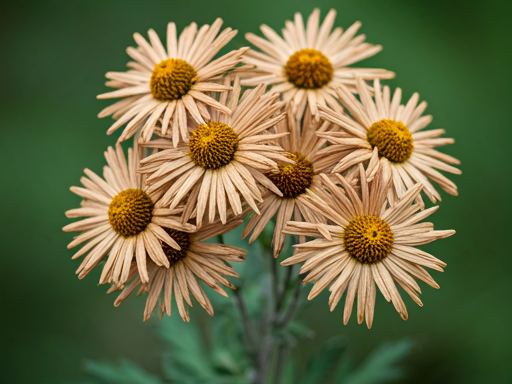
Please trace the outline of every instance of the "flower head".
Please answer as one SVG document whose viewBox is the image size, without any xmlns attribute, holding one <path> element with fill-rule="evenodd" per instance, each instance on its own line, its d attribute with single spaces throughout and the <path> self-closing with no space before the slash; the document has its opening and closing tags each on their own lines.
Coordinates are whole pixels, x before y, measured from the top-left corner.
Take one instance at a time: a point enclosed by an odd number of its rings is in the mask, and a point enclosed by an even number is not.
<svg viewBox="0 0 512 384">
<path fill-rule="evenodd" d="M 449 194 L 457 195 L 457 186 L 435 169 L 455 174 L 461 174 L 460 170 L 448 164 L 460 164 L 459 160 L 440 152 L 434 148 L 447 144 L 453 143 L 454 139 L 438 137 L 446 132 L 442 129 L 420 131 L 432 121 L 432 115 L 421 116 L 427 105 L 426 101 L 418 104 L 419 96 L 416 92 L 405 105 L 400 105 L 401 89 L 397 87 L 391 100 L 389 87 L 384 86 L 382 91 L 378 78 L 374 82 L 375 96 L 371 96 L 362 78 L 357 78 L 357 87 L 362 101 L 358 101 L 346 87 L 340 86 L 336 91 L 339 98 L 352 117 L 319 105 L 319 113 L 322 118 L 341 127 L 342 131 L 319 133 L 321 137 L 326 139 L 332 144 L 331 149 L 339 154 L 341 161 L 334 167 L 333 172 L 341 172 L 357 168 L 358 164 L 369 161 L 367 176 L 370 181 L 379 169 L 383 168 L 385 177 L 391 177 L 393 184 L 390 195 L 391 203 L 405 195 L 408 189 L 416 183 L 423 184 L 425 194 L 435 203 L 442 198 L 429 180 L 436 182 Z"/>
<path fill-rule="evenodd" d="M 272 191 L 267 191 L 263 196 L 263 202 L 259 206 L 261 214 L 254 214 L 243 231 L 242 239 L 250 234 L 249 243 L 255 241 L 273 216 L 277 216 L 272 244 L 274 257 L 278 257 L 284 245 L 285 235 L 282 231 L 285 225 L 289 220 L 314 222 L 315 223 L 326 222 L 323 218 L 302 202 L 310 189 L 315 190 L 319 181 L 318 177 L 320 173 L 329 172 L 338 163 L 338 157 L 336 153 L 329 153 L 321 148 L 325 145 L 326 140 L 316 136 L 316 132 L 338 131 L 337 127 L 330 123 L 313 120 L 310 111 L 306 110 L 303 118 L 297 119 L 292 112 L 293 108 L 290 104 L 287 109 L 287 118 L 276 125 L 276 132 L 285 136 L 277 138 L 277 142 L 286 152 L 286 157 L 295 163 L 277 163 L 278 169 L 269 171 L 266 175 L 283 194 L 279 195 Z"/>
<path fill-rule="evenodd" d="M 319 27 L 320 9 L 315 9 L 309 17 L 305 28 L 301 14 L 296 12 L 294 21 L 287 21 L 281 37 L 268 26 L 262 24 L 261 29 L 268 41 L 251 33 L 246 34 L 246 38 L 263 52 L 251 50 L 244 57 L 244 62 L 255 67 L 254 71 L 246 72 L 242 84 L 252 86 L 265 82 L 273 85 L 272 91 L 281 93 L 285 102 L 294 101 L 297 116 L 301 116 L 307 103 L 313 115 L 317 116 L 317 104 L 328 105 L 332 108 L 341 111 L 334 89 L 341 84 L 347 85 L 351 91 L 356 92 L 354 74 L 369 79 L 377 78 L 386 79 L 394 77 L 394 73 L 381 69 L 349 67 L 350 65 L 372 56 L 383 48 L 364 42 L 365 35 L 355 36 L 362 23 L 357 22 L 344 32 L 341 28 L 332 29 L 337 11 L 331 9 Z"/>
<path fill-rule="evenodd" d="M 203 241 L 229 231 L 241 224 L 243 220 L 231 218 L 224 226 L 217 222 L 205 225 L 201 229 L 191 233 L 166 229 L 170 236 L 174 238 L 180 246 L 179 250 L 168 246 L 165 242 L 161 242 L 162 248 L 169 262 L 169 266 L 160 266 L 151 261 L 148 262 L 149 283 L 144 285 L 136 266 L 132 266 L 129 283 L 124 287 L 115 302 L 116 307 L 127 298 L 138 287 L 139 293 L 148 292 L 144 314 L 144 322 L 148 319 L 156 307 L 161 318 L 164 313 L 171 316 L 171 302 L 174 295 L 180 315 L 184 321 L 189 321 L 189 316 L 185 303 L 192 307 L 191 293 L 204 309 L 213 317 L 214 311 L 209 299 L 199 283 L 201 281 L 223 296 L 227 297 L 226 292 L 218 285 L 220 284 L 232 289 L 236 288 L 223 276 L 239 277 L 228 262 L 243 262 L 246 251 L 228 245 L 211 243 L 204 243 Z M 109 291 L 108 293 L 121 289 L 115 285 Z"/>
<path fill-rule="evenodd" d="M 68 249 L 87 242 L 73 257 L 74 259 L 87 254 L 77 271 L 82 279 L 109 254 L 100 277 L 100 284 L 111 283 L 122 286 L 128 279 L 133 260 L 143 283 L 147 283 L 149 279 L 146 264 L 147 254 L 153 264 L 169 268 L 169 262 L 161 245 L 177 252 L 181 249 L 175 235 L 177 231 L 188 232 L 195 230 L 193 225 L 179 222 L 179 216 L 184 209 L 171 209 L 163 208 L 160 203 L 160 194 L 147 191 L 144 186 L 143 177 L 136 172 L 143 150 L 136 145 L 128 150 L 128 163 L 119 143 L 115 150 L 110 146 L 105 154 L 108 165 L 104 169 L 102 178 L 89 169 L 85 169 L 86 177 L 82 177 L 81 181 L 85 188 L 71 186 L 71 191 L 83 198 L 80 208 L 65 212 L 68 217 L 88 217 L 63 227 L 65 232 L 78 231 L 83 232 L 69 244 Z"/>
<path fill-rule="evenodd" d="M 266 94 L 264 84 L 250 90 L 246 90 L 239 101 L 241 90 L 239 81 L 236 77 L 233 86 L 233 90 L 222 95 L 219 103 L 233 109 L 233 115 L 227 115 L 211 110 L 211 120 L 192 129 L 189 142 L 173 148 L 167 140 L 159 139 L 146 144 L 162 150 L 142 161 L 141 172 L 148 175 L 147 181 L 148 190 L 157 193 L 162 193 L 162 204 L 172 209 L 186 203 L 183 220 L 188 221 L 192 215 L 196 215 L 197 225 L 201 225 L 206 211 L 210 222 L 215 221 L 217 211 L 222 223 L 227 221 L 227 209 L 231 209 L 235 215 L 241 215 L 244 201 L 259 214 L 258 203 L 263 201 L 259 187 L 263 186 L 271 189 L 277 194 L 282 195 L 266 175 L 269 171 L 278 171 L 278 163 L 295 164 L 277 144 L 273 141 L 289 133 L 270 133 L 269 130 L 285 117 L 277 94 Z M 226 77 L 225 84 L 229 84 L 230 79 Z"/>
<path fill-rule="evenodd" d="M 188 140 L 188 115 L 198 124 L 203 124 L 211 117 L 206 106 L 228 114 L 232 111 L 207 94 L 211 92 L 225 92 L 231 88 L 214 81 L 218 75 L 233 69 L 241 60 L 242 55 L 249 48 L 243 48 L 228 53 L 212 62 L 213 57 L 238 33 L 228 28 L 219 33 L 223 21 L 219 17 L 212 26 L 204 25 L 198 30 L 195 22 L 186 27 L 177 39 L 176 26 L 172 22 L 168 24 L 166 49 L 153 29 L 148 30 L 149 42 L 138 33 L 133 34 L 138 48 L 128 47 L 127 52 L 134 61 L 127 64 L 132 69 L 127 72 L 110 72 L 105 75 L 109 80 L 106 85 L 120 89 L 99 95 L 98 99 L 122 98 L 122 100 L 100 111 L 99 118 L 111 115 L 117 120 L 106 133 L 110 134 L 125 124 L 125 128 L 119 139 L 121 141 L 128 139 L 141 129 L 141 140 L 145 142 L 150 140 L 157 123 L 161 122 L 161 132 L 165 135 L 168 131 L 176 148 L 180 138 L 184 141 Z"/>
<path fill-rule="evenodd" d="M 324 174 L 320 175 L 323 188 L 309 193 L 304 202 L 311 209 L 328 219 L 328 224 L 289 222 L 283 230 L 288 234 L 313 237 L 317 239 L 296 245 L 295 255 L 280 263 L 284 265 L 303 263 L 300 273 L 308 273 L 303 283 L 315 282 L 307 298 L 312 299 L 329 286 L 330 295 L 329 306 L 333 311 L 346 291 L 344 315 L 344 324 L 349 320 L 354 300 L 357 295 L 357 313 L 358 323 L 362 323 L 365 318 L 368 328 L 372 326 L 376 294 L 376 284 L 386 300 L 391 302 L 404 320 L 408 318 L 407 309 L 395 285 L 395 281 L 407 292 L 418 305 L 423 305 L 418 295 L 421 291 L 414 277 L 419 279 L 434 287 L 440 288 L 423 267 L 442 271 L 446 264 L 428 253 L 415 247 L 455 234 L 453 230 L 437 231 L 433 229 L 433 224 L 421 221 L 437 210 L 437 206 L 421 211 L 422 204 L 413 203 L 422 188 L 421 184 L 417 184 L 392 206 L 388 205 L 387 197 L 392 181 L 385 182 L 381 169 L 372 182 L 368 182 L 364 168 L 359 164 L 360 182 L 360 194 L 341 175 L 336 174 L 336 183 Z"/>
</svg>

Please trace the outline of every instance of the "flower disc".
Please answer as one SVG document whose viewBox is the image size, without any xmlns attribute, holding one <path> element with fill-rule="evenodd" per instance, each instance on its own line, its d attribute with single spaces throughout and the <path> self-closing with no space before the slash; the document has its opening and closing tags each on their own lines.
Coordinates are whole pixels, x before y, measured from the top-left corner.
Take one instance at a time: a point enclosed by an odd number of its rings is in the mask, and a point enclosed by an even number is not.
<svg viewBox="0 0 512 384">
<path fill-rule="evenodd" d="M 161 242 L 162 248 L 166 256 L 169 261 L 171 266 L 180 260 L 186 257 L 188 248 L 189 248 L 191 243 L 189 234 L 188 233 L 168 228 L 163 228 L 170 236 L 181 248 L 180 250 L 176 250 L 164 242 Z"/>
<path fill-rule="evenodd" d="M 279 172 L 269 172 L 266 175 L 276 186 L 283 194 L 284 197 L 290 198 L 294 198 L 305 192 L 312 182 L 314 173 L 313 165 L 301 154 L 297 152 L 287 154 L 287 157 L 295 162 L 295 164 L 278 164 Z"/>
<path fill-rule="evenodd" d="M 179 99 L 188 93 L 197 80 L 197 74 L 194 68 L 184 60 L 171 58 L 161 62 L 154 67 L 150 82 L 150 88 L 154 99 L 161 101 L 171 101 Z"/>
<path fill-rule="evenodd" d="M 412 135 L 407 127 L 401 122 L 388 119 L 384 119 L 374 123 L 368 130 L 367 135 L 368 142 L 374 147 L 377 147 L 380 156 L 386 157 L 390 162 L 401 163 L 409 159 L 412 153 L 414 148 Z"/>
<path fill-rule="evenodd" d="M 232 128 L 225 124 L 217 122 L 210 122 L 196 128 L 191 134 L 188 145 L 190 157 L 195 164 L 206 169 L 218 169 L 230 163 L 234 156 L 238 148 L 239 139 L 237 134 Z"/>
<path fill-rule="evenodd" d="M 375 263 L 383 260 L 391 252 L 394 242 L 394 236 L 388 223 L 378 217 L 371 215 L 359 215 L 350 221 L 344 232 L 344 237 L 345 247 L 350 256 L 363 263 Z"/>
<path fill-rule="evenodd" d="M 299 88 L 312 89 L 317 89 L 322 87 L 330 82 L 333 76 L 333 66 L 327 57 L 320 51 L 313 49 L 302 49 L 292 54 L 286 64 L 285 69 L 285 73 L 289 81 Z"/>
<path fill-rule="evenodd" d="M 151 222 L 153 209 L 154 205 L 149 195 L 141 189 L 128 189 L 121 192 L 114 197 L 109 205 L 108 212 L 109 222 L 115 232 L 124 237 L 134 236 L 140 233 L 146 229 L 147 225 Z"/>
</svg>

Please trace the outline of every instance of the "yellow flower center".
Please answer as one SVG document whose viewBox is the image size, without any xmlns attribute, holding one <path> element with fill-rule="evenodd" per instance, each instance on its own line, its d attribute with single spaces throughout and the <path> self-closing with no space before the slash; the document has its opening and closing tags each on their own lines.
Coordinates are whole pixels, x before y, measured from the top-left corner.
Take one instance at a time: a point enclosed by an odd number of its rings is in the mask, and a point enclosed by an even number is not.
<svg viewBox="0 0 512 384">
<path fill-rule="evenodd" d="M 283 194 L 284 197 L 290 198 L 294 198 L 305 192 L 308 187 L 310 186 L 313 179 L 314 171 L 313 165 L 301 154 L 297 152 L 293 153 L 289 153 L 285 156 L 296 162 L 293 164 L 278 164 L 279 172 L 269 172 L 266 175 L 276 186 Z"/>
<path fill-rule="evenodd" d="M 388 119 L 383 119 L 373 124 L 367 131 L 367 139 L 373 148 L 377 147 L 380 156 L 387 158 L 390 162 L 401 163 L 409 159 L 412 153 L 414 148 L 412 135 L 407 127 L 401 122 Z"/>
<path fill-rule="evenodd" d="M 194 130 L 190 137 L 188 145 L 189 150 L 188 154 L 195 164 L 206 169 L 217 169 L 229 164 L 232 160 L 238 148 L 239 139 L 237 134 L 232 128 L 225 124 L 217 122 L 208 122 L 207 124 L 201 125 Z"/>
<path fill-rule="evenodd" d="M 394 241 L 394 237 L 390 227 L 386 222 L 378 217 L 371 215 L 359 215 L 350 221 L 344 232 L 344 237 L 345 247 L 350 256 L 362 263 L 369 264 L 379 262 L 389 255 L 392 249 Z"/>
<path fill-rule="evenodd" d="M 290 57 L 285 67 L 285 73 L 289 81 L 299 88 L 312 89 L 317 89 L 322 87 L 330 82 L 333 76 L 333 66 L 327 57 L 322 53 L 314 49 L 301 49 L 290 56 Z"/>
<path fill-rule="evenodd" d="M 162 249 L 170 263 L 171 266 L 180 260 L 186 257 L 188 248 L 189 248 L 191 243 L 189 234 L 188 233 L 175 230 L 168 228 L 163 228 L 167 233 L 181 248 L 181 250 L 177 250 L 171 247 L 165 242 L 161 242 Z"/>
<path fill-rule="evenodd" d="M 153 71 L 150 82 L 150 88 L 154 99 L 161 101 L 170 101 L 179 99 L 188 93 L 197 80 L 197 74 L 193 67 L 184 60 L 171 58 L 163 61 L 156 65 Z"/>
<path fill-rule="evenodd" d="M 149 195 L 145 192 L 139 189 L 128 189 L 121 192 L 114 197 L 110 203 L 108 211 L 109 223 L 116 233 L 124 237 L 134 236 L 140 233 L 146 229 L 147 225 L 151 222 L 153 209 L 154 205 Z"/>
</svg>

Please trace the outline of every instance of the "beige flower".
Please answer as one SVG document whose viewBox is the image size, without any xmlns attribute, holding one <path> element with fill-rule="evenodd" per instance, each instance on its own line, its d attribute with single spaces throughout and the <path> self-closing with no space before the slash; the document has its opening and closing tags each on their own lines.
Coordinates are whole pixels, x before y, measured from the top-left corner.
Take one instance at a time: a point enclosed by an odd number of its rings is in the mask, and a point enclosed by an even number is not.
<svg viewBox="0 0 512 384">
<path fill-rule="evenodd" d="M 190 232 L 196 229 L 193 225 L 180 223 L 179 218 L 183 209 L 169 209 L 161 207 L 158 193 L 148 192 L 143 186 L 143 177 L 136 172 L 142 150 L 138 148 L 135 140 L 135 147 L 128 150 L 128 164 L 120 144 L 116 145 L 116 151 L 110 146 L 105 154 L 108 165 L 104 167 L 104 180 L 89 169 L 83 170 L 88 177 L 82 177 L 81 182 L 86 187 L 71 187 L 71 191 L 82 197 L 81 207 L 66 212 L 67 217 L 88 217 L 63 227 L 65 232 L 78 231 L 83 232 L 69 244 L 68 249 L 87 242 L 72 258 L 75 259 L 87 253 L 77 272 L 82 279 L 108 254 L 100 279 L 100 284 L 107 283 L 122 285 L 128 280 L 131 265 L 134 258 L 143 283 L 150 281 L 146 267 L 146 255 L 156 265 L 169 267 L 169 262 L 160 245 L 162 240 L 169 249 L 179 250 L 179 244 L 169 234 L 169 230 Z"/>
<path fill-rule="evenodd" d="M 223 21 L 219 17 L 212 26 L 204 25 L 198 30 L 195 22 L 186 27 L 177 39 L 176 26 L 172 22 L 168 24 L 166 49 L 153 29 L 148 30 L 149 42 L 137 33 L 133 34 L 138 48 L 128 47 L 127 52 L 134 61 L 127 63 L 131 70 L 124 72 L 110 72 L 105 75 L 110 81 L 105 84 L 118 90 L 99 95 L 98 99 L 124 98 L 100 112 L 99 118 L 111 115 L 117 120 L 106 133 L 110 134 L 120 127 L 127 124 L 118 141 L 122 141 L 132 137 L 142 126 L 141 135 L 142 142 L 150 140 L 156 124 L 160 119 L 163 133 L 170 132 L 175 148 L 181 135 L 182 140 L 187 141 L 188 137 L 187 124 L 187 112 L 198 124 L 204 124 L 210 115 L 205 105 L 228 114 L 232 111 L 207 94 L 211 92 L 224 92 L 230 88 L 210 81 L 220 74 L 233 69 L 241 60 L 242 55 L 248 48 L 232 51 L 213 61 L 213 57 L 235 36 L 237 32 L 227 28 L 218 35 Z"/>
<path fill-rule="evenodd" d="M 227 262 L 239 262 L 244 261 L 244 250 L 228 245 L 202 242 L 203 241 L 230 231 L 241 224 L 243 220 L 231 219 L 224 226 L 217 222 L 205 225 L 199 230 L 193 233 L 189 233 L 172 230 L 166 230 L 170 236 L 176 239 L 181 249 L 177 250 L 161 243 L 163 250 L 171 266 L 166 267 L 157 265 L 151 261 L 147 264 L 150 280 L 147 286 L 142 285 L 141 279 L 134 265 L 130 274 L 130 281 L 117 298 L 114 305 L 117 306 L 123 301 L 139 286 L 139 294 L 147 289 L 148 293 L 144 315 L 144 322 L 150 317 L 158 302 L 159 315 L 161 319 L 164 312 L 169 316 L 171 315 L 171 304 L 173 292 L 180 315 L 184 321 L 189 321 L 189 315 L 183 301 L 192 306 L 190 292 L 207 312 L 213 316 L 214 312 L 211 303 L 197 280 L 197 278 L 223 296 L 227 297 L 226 293 L 217 283 L 232 289 L 236 288 L 223 276 L 240 277 Z M 109 293 L 119 289 L 116 285 L 109 289 Z"/>
<path fill-rule="evenodd" d="M 278 172 L 272 171 L 265 174 L 282 193 L 282 197 L 268 190 L 263 197 L 263 202 L 259 207 L 261 214 L 254 214 L 243 231 L 242 238 L 246 237 L 252 232 L 248 242 L 251 243 L 256 240 L 268 222 L 277 214 L 272 243 L 274 257 L 278 257 L 284 245 L 285 235 L 282 231 L 286 223 L 290 220 L 318 223 L 326 221 L 321 216 L 304 204 L 303 200 L 309 188 L 314 190 L 318 183 L 318 174 L 328 172 L 337 164 L 339 157 L 336 153 L 329 152 L 326 156 L 322 156 L 325 150 L 321 150 L 327 141 L 316 136 L 316 132 L 336 131 L 337 127 L 328 122 L 312 121 L 309 109 L 305 111 L 304 119 L 296 119 L 292 112 L 292 106 L 288 106 L 286 119 L 277 124 L 276 133 L 289 133 L 289 135 L 281 137 L 276 141 L 287 151 L 286 157 L 296 162 L 292 164 L 278 163 Z M 300 242 L 305 242 L 305 238 L 301 237 Z"/>
<path fill-rule="evenodd" d="M 343 132 L 318 134 L 331 142 L 335 150 L 344 156 L 332 172 L 342 172 L 368 160 L 367 176 L 370 181 L 379 168 L 384 168 L 384 175 L 393 179 L 393 186 L 388 197 L 391 203 L 405 195 L 408 189 L 416 183 L 423 184 L 424 192 L 434 203 L 442 198 L 428 179 L 438 183 L 448 194 L 457 195 L 457 186 L 434 168 L 455 174 L 461 174 L 460 170 L 447 164 L 461 164 L 458 160 L 433 148 L 453 143 L 454 139 L 438 137 L 446 132 L 439 129 L 419 132 L 431 122 L 432 115 L 421 116 L 428 103 L 422 102 L 418 105 L 419 96 L 416 92 L 405 105 L 400 105 L 401 89 L 397 87 L 391 101 L 389 87 L 384 85 L 382 93 L 378 78 L 374 81 L 375 95 L 373 99 L 361 78 L 357 78 L 357 86 L 361 101 L 360 103 L 346 87 L 341 86 L 336 90 L 339 98 L 353 118 L 319 105 L 320 117 L 341 126 Z"/>
<path fill-rule="evenodd" d="M 372 326 L 376 293 L 375 282 L 386 300 L 391 302 L 404 320 L 408 317 L 407 310 L 395 285 L 394 280 L 407 292 L 418 305 L 423 305 L 418 296 L 421 291 L 413 276 L 436 288 L 440 288 L 423 267 L 441 271 L 447 265 L 428 253 L 415 247 L 454 234 L 454 230 L 434 231 L 432 223 L 419 222 L 437 210 L 437 206 L 421 211 L 422 204 L 412 203 L 422 188 L 422 184 L 415 184 L 392 208 L 386 203 L 386 196 L 392 180 L 385 183 L 380 170 L 370 184 L 367 180 L 363 166 L 359 165 L 361 189 L 360 196 L 341 175 L 336 174 L 341 188 L 324 175 L 320 175 L 325 190 L 317 194 L 310 192 L 305 203 L 331 221 L 332 225 L 296 222 L 289 222 L 283 231 L 288 234 L 315 237 L 316 239 L 296 246 L 295 255 L 282 262 L 285 266 L 303 262 L 300 273 L 309 272 L 303 283 L 316 282 L 307 298 L 312 299 L 328 286 L 330 293 L 329 306 L 333 311 L 345 291 L 344 324 L 348 322 L 356 294 L 358 323 L 362 323 L 365 317 L 368 328 Z"/>
<path fill-rule="evenodd" d="M 267 131 L 286 116 L 281 111 L 282 103 L 277 101 L 279 94 L 265 94 L 266 85 L 263 84 L 251 90 L 246 90 L 239 102 L 241 88 L 237 77 L 231 92 L 222 94 L 220 104 L 228 106 L 233 112 L 231 116 L 215 111 L 211 111 L 211 120 L 193 130 L 189 142 L 174 148 L 164 139 L 158 139 L 148 144 L 163 150 L 142 160 L 141 172 L 148 174 L 147 183 L 149 191 L 153 193 L 163 193 L 162 204 L 173 209 L 186 200 L 186 205 L 183 220 L 188 221 L 190 217 L 196 216 L 198 228 L 202 223 L 203 217 L 208 211 L 209 222 L 214 222 L 217 211 L 223 224 L 227 221 L 227 209 L 232 208 L 235 215 L 241 215 L 244 200 L 255 212 L 259 213 L 257 202 L 263 202 L 259 185 L 265 186 L 281 196 L 281 193 L 264 174 L 272 170 L 278 171 L 277 162 L 294 163 L 286 157 L 283 149 L 271 142 L 289 133 L 272 134 Z M 226 79 L 225 85 L 231 80 Z"/>
<path fill-rule="evenodd" d="M 244 62 L 256 66 L 255 71 L 245 73 L 250 77 L 242 81 L 242 85 L 253 86 L 264 82 L 273 85 L 272 91 L 281 93 L 285 102 L 294 101 L 297 112 L 297 116 L 301 115 L 308 101 L 312 114 L 316 116 L 318 103 L 341 111 L 334 89 L 342 83 L 355 92 L 355 74 L 371 79 L 376 78 L 385 79 L 394 78 L 394 73 L 381 69 L 348 67 L 350 65 L 372 56 L 380 51 L 382 47 L 363 42 L 367 36 L 361 35 L 354 37 L 361 25 L 358 21 L 344 32 L 338 27 L 331 32 L 336 14 L 335 10 L 331 9 L 319 28 L 320 11 L 316 8 L 309 17 L 305 29 L 301 14 L 296 12 L 294 21 L 287 21 L 283 30 L 283 39 L 269 26 L 262 25 L 261 30 L 268 41 L 251 33 L 246 34 L 246 38 L 263 52 L 251 50 L 244 57 Z"/>
</svg>

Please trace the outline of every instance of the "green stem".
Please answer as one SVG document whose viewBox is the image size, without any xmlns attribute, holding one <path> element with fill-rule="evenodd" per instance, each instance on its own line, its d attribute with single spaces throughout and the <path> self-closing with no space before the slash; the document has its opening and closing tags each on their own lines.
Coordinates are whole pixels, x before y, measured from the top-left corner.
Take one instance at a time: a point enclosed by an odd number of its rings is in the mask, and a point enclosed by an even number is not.
<svg viewBox="0 0 512 384">
<path fill-rule="evenodd" d="M 258 347 L 258 336 L 255 328 L 254 327 L 246 306 L 243 296 L 242 297 L 241 287 L 237 287 L 234 292 L 236 298 L 236 302 L 241 314 L 244 330 L 249 347 L 250 354 L 253 358 L 257 355 Z"/>
<path fill-rule="evenodd" d="M 264 338 L 262 342 L 260 350 L 258 356 L 256 370 L 256 375 L 254 383 L 257 384 L 265 384 L 266 382 L 268 368 L 273 347 L 274 347 L 274 339 L 271 334 L 267 334 Z"/>
<path fill-rule="evenodd" d="M 249 346 L 249 350 L 250 354 L 253 358 L 256 358 L 258 349 L 258 337 L 256 329 L 253 324 L 247 309 L 247 307 L 241 291 L 243 289 L 239 285 L 234 291 L 235 294 L 237 307 L 239 308 L 242 319 L 245 334 L 247 342 Z M 224 239 L 222 234 L 217 235 L 217 240 L 219 244 L 225 244 Z"/>
<path fill-rule="evenodd" d="M 279 274 L 277 268 L 277 259 L 272 256 L 271 255 L 272 261 L 271 259 L 272 277 L 272 282 L 273 298 L 274 308 L 273 312 L 275 317 L 276 316 L 279 309 L 277 304 L 279 295 L 278 294 L 278 288 Z"/>
<path fill-rule="evenodd" d="M 278 346 L 277 359 L 276 366 L 274 372 L 273 384 L 280 384 L 287 357 L 288 351 L 288 344 L 285 340 Z"/>
<path fill-rule="evenodd" d="M 282 283 L 278 280 L 280 276 L 279 272 L 277 259 L 273 257 L 271 246 L 263 242 L 262 243 L 264 249 L 263 256 L 271 259 L 270 271 L 271 275 L 271 289 L 266 291 L 269 292 L 268 309 L 268 316 L 262 316 L 259 327 L 261 334 L 257 336 L 258 341 L 262 340 L 258 346 L 259 348 L 255 362 L 256 375 L 254 379 L 254 384 L 263 384 L 267 383 L 267 378 L 272 380 L 272 383 L 280 383 L 290 348 L 287 338 L 279 333 L 287 327 L 299 305 L 301 281 L 298 275 L 295 285 L 290 285 L 293 273 L 293 267 L 287 267 Z M 286 309 L 284 305 L 287 295 L 293 291 L 291 302 Z M 272 366 L 272 361 L 274 357 L 276 358 L 273 372 L 271 376 L 269 371 Z"/>
<path fill-rule="evenodd" d="M 286 297 L 287 289 L 291 279 L 293 268 L 293 266 L 288 266 L 287 269 L 285 280 L 279 293 L 279 294 L 276 306 L 278 313 L 281 309 L 285 298 Z"/>
<path fill-rule="evenodd" d="M 300 276 L 297 276 L 293 297 L 291 302 L 286 313 L 279 322 L 278 327 L 280 329 L 285 329 L 286 327 L 292 319 L 295 312 L 299 304 L 300 292 L 302 285 L 301 281 Z"/>
</svg>

